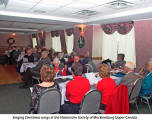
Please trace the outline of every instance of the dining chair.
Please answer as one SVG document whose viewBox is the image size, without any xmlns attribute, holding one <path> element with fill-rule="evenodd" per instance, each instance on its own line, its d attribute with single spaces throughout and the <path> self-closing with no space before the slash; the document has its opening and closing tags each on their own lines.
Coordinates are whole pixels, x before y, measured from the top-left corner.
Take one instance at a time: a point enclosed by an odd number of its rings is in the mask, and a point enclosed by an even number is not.
<svg viewBox="0 0 152 120">
<path fill-rule="evenodd" d="M 79 113 L 82 114 L 92 114 L 99 113 L 100 106 L 102 95 L 101 97 L 101 92 L 97 90 L 89 90 L 91 91 L 87 92 L 82 101 L 80 107 Z"/>
<path fill-rule="evenodd" d="M 142 79 L 137 79 L 132 87 L 132 88 L 129 98 L 129 103 L 131 104 L 135 104 L 136 105 L 136 109 L 139 114 L 139 110 L 138 106 L 137 101 L 140 91 L 142 83 Z"/>
<path fill-rule="evenodd" d="M 58 113 L 60 111 L 61 99 L 61 94 L 59 90 L 55 89 L 49 89 L 45 91 L 40 98 L 40 103 L 38 111 L 39 114 L 45 114 Z"/>
<path fill-rule="evenodd" d="M 141 99 L 141 103 L 142 102 L 148 105 L 148 107 L 151 114 L 152 112 L 149 100 L 152 99 L 152 93 L 151 91 L 151 95 L 147 96 L 140 96 Z"/>
</svg>

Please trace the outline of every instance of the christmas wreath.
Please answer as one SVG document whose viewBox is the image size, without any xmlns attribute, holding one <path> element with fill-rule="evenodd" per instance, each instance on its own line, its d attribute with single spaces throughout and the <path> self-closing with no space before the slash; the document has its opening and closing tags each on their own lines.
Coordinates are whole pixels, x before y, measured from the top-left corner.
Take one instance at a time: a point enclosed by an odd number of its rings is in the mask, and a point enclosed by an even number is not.
<svg viewBox="0 0 152 120">
<path fill-rule="evenodd" d="M 78 44 L 79 48 L 83 48 L 85 44 L 85 40 L 83 36 L 80 36 L 78 42 Z"/>
<path fill-rule="evenodd" d="M 14 38 L 10 38 L 12 37 L 8 38 L 7 42 L 10 46 L 14 44 L 15 42 Z"/>
</svg>

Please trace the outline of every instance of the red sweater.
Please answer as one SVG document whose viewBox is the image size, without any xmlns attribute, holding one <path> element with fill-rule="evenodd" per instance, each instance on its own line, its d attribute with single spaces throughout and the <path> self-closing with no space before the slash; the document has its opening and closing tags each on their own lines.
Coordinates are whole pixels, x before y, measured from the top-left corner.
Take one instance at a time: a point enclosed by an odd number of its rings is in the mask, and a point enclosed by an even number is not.
<svg viewBox="0 0 152 120">
<path fill-rule="evenodd" d="M 112 92 L 116 86 L 115 82 L 112 78 L 108 77 L 109 78 L 104 78 L 100 81 L 99 81 L 97 85 L 97 89 L 102 93 L 102 98 L 101 103 L 106 105 L 108 102 L 109 98 L 112 93 Z"/>
<path fill-rule="evenodd" d="M 114 89 L 114 92 L 113 90 L 111 97 L 110 95 L 109 101 L 107 105 L 105 110 L 105 114 L 129 114 L 129 103 L 128 90 L 127 86 L 123 84 L 120 85 Z"/>
<path fill-rule="evenodd" d="M 58 68 L 54 67 L 54 70 L 57 74 L 62 74 L 62 76 L 66 76 L 66 72 L 65 68 L 61 70 L 61 68 L 59 66 Z M 62 73 L 60 73 L 60 72 L 61 72 Z"/>
<path fill-rule="evenodd" d="M 84 96 L 90 89 L 90 84 L 88 79 L 84 78 L 81 76 L 76 76 L 73 78 L 75 79 L 67 83 L 66 88 L 66 96 L 67 98 L 71 103 L 80 104 Z"/>
</svg>

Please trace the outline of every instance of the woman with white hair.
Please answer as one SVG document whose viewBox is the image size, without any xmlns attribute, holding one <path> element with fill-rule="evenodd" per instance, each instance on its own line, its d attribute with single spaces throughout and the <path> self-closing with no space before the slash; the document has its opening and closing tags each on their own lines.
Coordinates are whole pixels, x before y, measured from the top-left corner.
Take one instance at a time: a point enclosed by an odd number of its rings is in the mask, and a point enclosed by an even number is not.
<svg viewBox="0 0 152 120">
<path fill-rule="evenodd" d="M 60 60 L 57 58 L 56 58 L 53 60 L 54 70 L 56 74 L 56 76 L 66 76 L 66 68 L 65 70 L 64 65 L 60 64 Z"/>
<path fill-rule="evenodd" d="M 146 67 L 149 72 L 149 73 L 143 80 L 141 89 L 140 94 L 140 96 L 146 96 L 151 94 L 152 92 L 152 60 L 151 58 L 148 62 Z"/>
</svg>

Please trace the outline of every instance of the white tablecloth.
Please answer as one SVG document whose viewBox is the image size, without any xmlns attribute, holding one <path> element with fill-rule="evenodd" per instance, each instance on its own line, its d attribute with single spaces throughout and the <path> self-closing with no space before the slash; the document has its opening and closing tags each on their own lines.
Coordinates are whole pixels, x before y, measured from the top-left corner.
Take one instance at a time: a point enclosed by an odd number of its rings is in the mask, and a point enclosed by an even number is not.
<svg viewBox="0 0 152 120">
<path fill-rule="evenodd" d="M 22 73 L 26 71 L 28 67 L 29 68 L 32 68 L 36 66 L 34 63 L 23 63 L 20 69 L 21 74 Z"/>
<path fill-rule="evenodd" d="M 86 77 L 89 81 L 91 86 L 98 83 L 101 79 L 102 80 L 103 79 L 96 75 L 99 73 L 86 73 L 85 75 Z M 61 94 L 61 105 L 63 105 L 65 101 L 68 101 L 65 94 L 66 94 L 66 84 L 70 81 L 59 83 L 59 86 Z M 115 80 L 116 85 L 119 85 L 120 81 L 121 78 L 113 76 L 109 76 Z M 58 78 L 67 79 L 65 78 L 73 79 L 73 76 L 71 75 L 67 76 L 63 76 L 54 78 L 56 79 Z M 32 90 L 34 89 L 30 88 L 31 92 L 32 92 Z"/>
<path fill-rule="evenodd" d="M 102 80 L 103 79 L 96 75 L 99 73 L 86 73 L 85 75 L 86 77 L 89 81 L 91 86 L 98 83 L 101 79 Z M 66 93 L 66 84 L 69 82 L 62 82 L 64 83 L 59 83 L 60 90 L 62 95 L 61 104 L 61 105 L 65 103 L 63 102 L 68 100 L 67 99 L 65 95 Z M 120 81 L 121 78 L 113 76 L 109 76 L 115 80 L 116 85 L 119 85 Z M 59 78 L 65 79 L 65 77 L 70 79 L 73 77 L 71 76 L 65 76 L 61 77 L 56 77 Z"/>
</svg>

